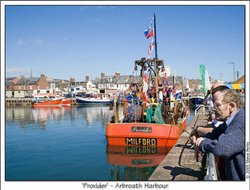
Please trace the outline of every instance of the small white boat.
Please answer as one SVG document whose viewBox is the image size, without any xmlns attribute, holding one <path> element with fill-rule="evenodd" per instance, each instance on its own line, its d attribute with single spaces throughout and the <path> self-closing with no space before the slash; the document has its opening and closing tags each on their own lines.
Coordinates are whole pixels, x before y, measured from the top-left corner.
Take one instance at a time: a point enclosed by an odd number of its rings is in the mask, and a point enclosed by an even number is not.
<svg viewBox="0 0 250 190">
<path fill-rule="evenodd" d="M 95 94 L 93 95 L 92 95 L 88 97 L 76 96 L 76 103 L 79 104 L 110 104 L 112 100 L 110 97 L 110 95 L 106 94 Z"/>
</svg>

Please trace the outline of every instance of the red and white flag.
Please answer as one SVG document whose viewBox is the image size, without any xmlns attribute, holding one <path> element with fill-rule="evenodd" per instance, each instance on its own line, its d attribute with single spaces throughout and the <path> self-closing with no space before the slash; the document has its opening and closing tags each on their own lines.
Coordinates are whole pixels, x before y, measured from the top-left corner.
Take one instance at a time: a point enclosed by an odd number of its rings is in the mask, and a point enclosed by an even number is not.
<svg viewBox="0 0 250 190">
<path fill-rule="evenodd" d="M 143 81 L 143 91 L 142 95 L 143 99 L 147 99 L 148 97 L 147 93 L 148 89 L 148 79 L 146 74 L 144 72 Z"/>
<path fill-rule="evenodd" d="M 149 46 L 148 53 L 148 59 L 150 59 L 151 53 L 153 49 L 154 45 L 154 39 L 152 37 L 152 39 Z"/>
</svg>

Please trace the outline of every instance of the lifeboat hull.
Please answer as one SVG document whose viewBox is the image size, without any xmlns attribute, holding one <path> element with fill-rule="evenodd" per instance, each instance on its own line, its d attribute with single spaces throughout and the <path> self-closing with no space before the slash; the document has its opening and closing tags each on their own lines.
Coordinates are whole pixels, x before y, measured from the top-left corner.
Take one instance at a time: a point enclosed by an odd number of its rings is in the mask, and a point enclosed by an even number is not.
<svg viewBox="0 0 250 190">
<path fill-rule="evenodd" d="M 65 98 L 67 99 L 63 99 L 61 103 L 62 106 L 66 105 L 64 106 L 70 106 L 72 103 L 72 99 L 70 98 Z"/>
<path fill-rule="evenodd" d="M 32 107 L 38 107 L 53 106 L 51 107 L 56 106 L 60 106 L 62 101 L 62 99 L 57 99 L 55 100 L 50 100 L 38 102 L 34 102 L 32 103 Z"/>
<path fill-rule="evenodd" d="M 173 146 L 179 138 L 184 129 L 186 129 L 186 116 L 179 125 L 175 125 L 167 124 L 145 123 L 108 123 L 107 125 L 106 132 L 107 144 L 114 146 L 155 146 L 159 147 L 166 146 Z"/>
</svg>

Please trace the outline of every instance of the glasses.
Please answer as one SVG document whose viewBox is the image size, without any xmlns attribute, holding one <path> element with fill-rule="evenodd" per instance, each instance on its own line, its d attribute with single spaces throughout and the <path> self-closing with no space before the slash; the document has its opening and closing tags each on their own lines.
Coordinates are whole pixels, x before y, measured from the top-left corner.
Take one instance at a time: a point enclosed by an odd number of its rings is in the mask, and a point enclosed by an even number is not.
<svg viewBox="0 0 250 190">
<path fill-rule="evenodd" d="M 226 103 L 223 104 L 215 102 L 213 104 L 213 108 L 218 108 L 223 105 L 228 104 Z"/>
</svg>

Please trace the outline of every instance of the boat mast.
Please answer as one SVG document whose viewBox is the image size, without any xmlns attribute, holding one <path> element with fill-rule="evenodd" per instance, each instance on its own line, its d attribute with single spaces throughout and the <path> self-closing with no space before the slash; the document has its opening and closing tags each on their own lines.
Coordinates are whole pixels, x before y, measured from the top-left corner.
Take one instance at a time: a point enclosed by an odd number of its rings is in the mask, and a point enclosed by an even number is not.
<svg viewBox="0 0 250 190">
<path fill-rule="evenodd" d="M 156 101 L 159 102 L 158 89 L 159 91 L 158 86 L 158 67 L 157 62 L 158 58 L 157 49 L 156 32 L 156 17 L 154 13 L 154 36 L 155 52 L 154 66 L 155 74 L 155 79 L 156 95 Z"/>
<path fill-rule="evenodd" d="M 157 48 L 157 43 L 156 38 L 157 40 L 156 35 L 156 17 L 154 13 L 154 37 L 155 51 L 155 59 L 158 59 Z"/>
</svg>

